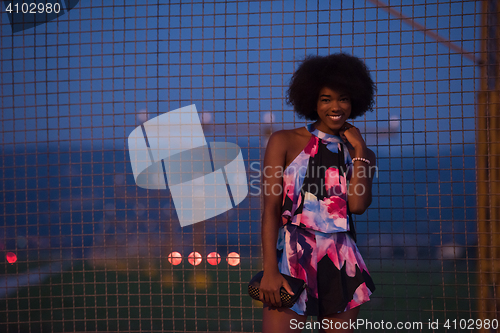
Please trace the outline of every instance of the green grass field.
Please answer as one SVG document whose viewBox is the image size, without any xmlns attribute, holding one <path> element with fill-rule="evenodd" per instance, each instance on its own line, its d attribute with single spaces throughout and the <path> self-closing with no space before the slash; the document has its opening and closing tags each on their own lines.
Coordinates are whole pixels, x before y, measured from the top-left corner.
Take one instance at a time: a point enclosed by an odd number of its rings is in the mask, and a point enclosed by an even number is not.
<svg viewBox="0 0 500 333">
<path fill-rule="evenodd" d="M 96 332 L 138 332 L 261 332 L 261 304 L 252 300 L 247 294 L 246 283 L 259 269 L 261 263 L 242 260 L 240 265 L 233 267 L 224 262 L 215 267 L 204 263 L 194 267 L 187 263 L 176 266 L 151 261 L 146 265 L 119 264 L 112 269 L 96 268 L 82 261 L 73 263 L 72 268 L 49 278 L 40 285 L 20 289 L 6 299 L 0 300 L 0 332 Z M 434 262 L 414 261 L 410 263 L 387 260 L 383 265 L 377 262 L 367 263 L 377 287 L 371 301 L 363 305 L 359 317 L 372 321 L 419 321 L 427 324 L 428 320 L 444 322 L 445 319 L 473 318 L 475 276 L 465 262 Z"/>
</svg>

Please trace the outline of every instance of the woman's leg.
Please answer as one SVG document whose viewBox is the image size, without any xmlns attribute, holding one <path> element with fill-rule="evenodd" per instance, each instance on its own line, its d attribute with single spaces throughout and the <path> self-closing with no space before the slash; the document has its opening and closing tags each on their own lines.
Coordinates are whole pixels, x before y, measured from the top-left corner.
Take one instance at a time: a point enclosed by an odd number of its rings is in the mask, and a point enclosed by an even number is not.
<svg viewBox="0 0 500 333">
<path fill-rule="evenodd" d="M 278 308 L 270 307 L 265 304 L 263 310 L 262 333 L 275 333 L 300 332 L 303 330 L 298 328 L 300 323 L 306 322 L 307 316 L 298 314 L 292 310 L 287 308 Z"/>
<path fill-rule="evenodd" d="M 359 313 L 360 305 L 354 308 L 345 312 L 317 319 L 321 321 L 321 320 L 325 319 L 329 320 L 328 321 L 328 329 L 324 330 L 322 329 L 318 332 L 325 333 L 336 332 L 351 333 L 355 330 L 350 328 L 350 322 L 355 322 Z M 336 327 L 345 327 L 340 329 L 335 329 L 335 323 L 338 323 Z M 344 322 L 348 323 L 342 326 L 338 326 Z"/>
</svg>

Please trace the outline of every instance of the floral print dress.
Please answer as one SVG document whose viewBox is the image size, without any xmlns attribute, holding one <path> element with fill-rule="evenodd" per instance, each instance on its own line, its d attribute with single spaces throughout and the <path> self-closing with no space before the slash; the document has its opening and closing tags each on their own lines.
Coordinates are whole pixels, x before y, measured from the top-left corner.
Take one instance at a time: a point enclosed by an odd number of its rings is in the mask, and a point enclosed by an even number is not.
<svg viewBox="0 0 500 333">
<path fill-rule="evenodd" d="M 347 203 L 347 183 L 352 173 L 352 161 L 346 146 L 340 137 L 319 131 L 311 124 L 306 127 L 312 135 L 307 145 L 285 170 L 283 174 L 283 189 L 282 219 L 283 225 L 280 229 L 277 245 L 277 251 L 280 273 L 303 279 L 308 284 L 307 292 L 303 292 L 298 301 L 291 309 L 301 315 L 312 315 L 322 317 L 346 311 L 367 302 L 375 287 L 360 253 L 355 243 L 356 235 Z"/>
</svg>

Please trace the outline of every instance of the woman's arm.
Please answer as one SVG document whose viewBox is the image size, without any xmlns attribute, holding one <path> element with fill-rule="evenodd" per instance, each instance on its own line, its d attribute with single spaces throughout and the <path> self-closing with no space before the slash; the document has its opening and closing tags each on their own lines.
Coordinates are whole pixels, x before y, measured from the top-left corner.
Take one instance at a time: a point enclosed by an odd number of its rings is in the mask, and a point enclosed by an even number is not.
<svg viewBox="0 0 500 333">
<path fill-rule="evenodd" d="M 283 131 L 279 131 L 272 134 L 268 142 L 264 158 L 262 192 L 263 190 L 263 205 L 262 224 L 261 228 L 263 257 L 264 274 L 260 286 L 260 299 L 264 302 L 279 307 L 281 306 L 280 291 L 282 285 L 291 294 L 293 294 L 287 282 L 279 272 L 276 251 L 276 246 L 279 228 L 281 224 L 281 209 L 283 190 L 282 177 L 286 160 L 287 134 Z"/>
<path fill-rule="evenodd" d="M 365 150 L 357 151 L 355 150 L 351 157 L 362 157 L 370 161 L 369 165 L 365 162 L 357 160 L 353 162 L 353 167 L 352 174 L 349 185 L 348 198 L 349 210 L 354 214 L 362 215 L 372 202 L 372 182 L 376 167 L 376 158 L 374 152 L 367 148 Z"/>
<path fill-rule="evenodd" d="M 372 202 L 372 180 L 377 169 L 376 166 L 376 157 L 373 151 L 367 148 L 366 144 L 359 131 L 360 130 L 353 126 L 342 132 L 342 134 L 352 147 L 349 151 L 352 158 L 361 157 L 369 160 L 371 164 L 357 160 L 353 162 L 351 180 L 350 178 L 348 193 L 348 203 L 350 212 L 354 214 L 362 215 Z"/>
</svg>

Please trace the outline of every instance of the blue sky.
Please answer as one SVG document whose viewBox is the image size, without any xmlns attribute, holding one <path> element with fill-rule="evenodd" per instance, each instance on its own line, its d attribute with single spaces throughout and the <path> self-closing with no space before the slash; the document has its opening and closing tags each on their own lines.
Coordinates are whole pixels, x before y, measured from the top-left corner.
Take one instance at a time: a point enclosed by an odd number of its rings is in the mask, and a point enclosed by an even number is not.
<svg viewBox="0 0 500 333">
<path fill-rule="evenodd" d="M 287 83 L 298 61 L 308 54 L 325 54 L 342 51 L 364 58 L 379 86 L 375 111 L 355 123 L 369 133 L 366 139 L 377 143 L 381 154 L 387 153 L 388 145 L 412 145 L 416 149 L 425 144 L 460 144 L 474 142 L 474 101 L 477 73 L 471 61 L 441 45 L 370 3 L 363 1 L 322 2 L 304 1 L 222 2 L 148 5 L 146 1 L 137 1 L 136 5 L 110 6 L 108 1 L 80 1 L 73 10 L 54 21 L 12 35 L 5 11 L 1 16 L 1 57 L 2 135 L 0 139 L 3 145 L 65 141 L 88 143 L 92 140 L 121 144 L 138 122 L 137 113 L 146 110 L 149 118 L 179 107 L 195 103 L 199 110 L 210 113 L 212 124 L 230 125 L 225 132 L 214 131 L 210 135 L 236 137 L 248 132 L 240 128 L 265 121 L 265 112 L 273 111 L 273 129 L 301 126 L 304 122 L 296 117 L 284 100 Z M 401 5 L 402 1 L 390 1 L 390 5 L 470 52 L 477 51 L 479 15 L 476 2 L 446 2 L 414 1 L 412 5 Z M 386 138 L 391 118 L 401 132 Z"/>
</svg>

